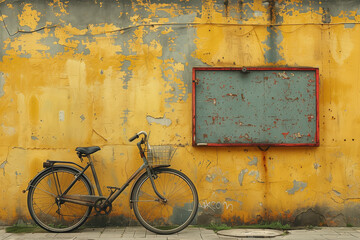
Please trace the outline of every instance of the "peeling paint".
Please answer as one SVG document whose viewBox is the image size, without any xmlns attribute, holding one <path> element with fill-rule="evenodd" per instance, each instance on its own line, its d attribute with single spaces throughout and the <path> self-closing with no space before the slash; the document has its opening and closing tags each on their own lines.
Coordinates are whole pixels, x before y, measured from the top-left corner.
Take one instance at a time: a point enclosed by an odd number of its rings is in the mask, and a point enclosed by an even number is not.
<svg viewBox="0 0 360 240">
<path fill-rule="evenodd" d="M 130 112 L 127 108 L 126 110 L 123 110 L 123 116 L 120 118 L 123 120 L 122 125 L 126 124 L 128 120 L 128 116 Z"/>
<path fill-rule="evenodd" d="M 2 129 L 4 133 L 8 136 L 12 136 L 16 134 L 16 129 L 14 127 L 6 126 L 3 124 L 1 124 Z"/>
<path fill-rule="evenodd" d="M 218 189 L 214 191 L 217 193 L 226 193 L 227 191 L 227 189 Z"/>
<path fill-rule="evenodd" d="M 61 121 L 61 122 L 65 120 L 65 112 L 63 111 L 59 111 L 59 121 Z"/>
<path fill-rule="evenodd" d="M 151 125 L 153 123 L 159 124 L 163 126 L 169 127 L 172 123 L 171 119 L 166 118 L 164 114 L 164 117 L 156 118 L 149 116 L 146 117 L 147 122 Z"/>
<path fill-rule="evenodd" d="M 251 171 L 250 171 L 248 175 L 250 176 L 254 176 L 257 181 L 259 178 L 259 174 L 260 176 L 259 171 L 253 170 Z"/>
<path fill-rule="evenodd" d="M 238 180 L 241 187 L 243 184 L 243 182 L 245 174 L 248 172 L 248 169 L 245 169 L 241 170 L 241 171 L 238 176 Z"/>
<path fill-rule="evenodd" d="M 240 204 L 240 206 L 243 205 L 243 202 L 235 199 L 230 198 L 226 198 L 225 201 L 230 202 L 236 202 Z"/>
<path fill-rule="evenodd" d="M 247 163 L 249 164 L 247 165 L 252 166 L 257 166 L 258 160 L 258 158 L 257 157 L 253 157 L 253 159 L 250 157 L 247 158 L 251 161 Z"/>
<path fill-rule="evenodd" d="M 343 25 L 345 26 L 343 27 L 347 28 L 351 28 L 351 29 L 355 27 L 355 23 L 348 23 Z"/>
<path fill-rule="evenodd" d="M 325 179 L 330 183 L 331 183 L 333 179 L 333 177 L 331 173 L 329 173 L 328 177 Z"/>
<path fill-rule="evenodd" d="M 331 23 L 331 20 L 330 9 L 328 8 L 321 7 L 323 13 L 322 14 L 322 22 L 326 24 Z"/>
<path fill-rule="evenodd" d="M 212 183 L 215 178 L 217 176 L 214 174 L 210 174 L 212 175 L 208 174 L 205 179 L 206 181 L 211 183 L 211 181 Z"/>
<path fill-rule="evenodd" d="M 5 94 L 4 90 L 5 80 L 5 74 L 2 72 L 0 72 L 0 97 L 4 96 Z"/>
<path fill-rule="evenodd" d="M 279 29 L 271 27 L 268 27 L 267 30 L 269 34 L 268 35 L 267 39 L 262 43 L 266 45 L 265 49 L 265 61 L 268 63 L 276 63 L 284 59 L 282 56 L 281 50 L 284 48 L 280 45 L 283 40 L 282 32 Z"/>
<path fill-rule="evenodd" d="M 229 179 L 225 178 L 227 177 L 222 177 L 222 182 L 225 184 L 229 183 Z"/>
<path fill-rule="evenodd" d="M 41 13 L 36 11 L 32 9 L 32 4 L 30 3 L 28 3 L 23 6 L 22 12 L 18 17 L 20 27 L 21 26 L 26 26 L 30 28 L 31 30 L 35 30 L 40 19 L 40 17 Z"/>
<path fill-rule="evenodd" d="M 319 169 L 317 168 L 321 167 L 321 165 L 317 163 L 314 163 L 314 169 Z"/>
<path fill-rule="evenodd" d="M 0 163 L 0 169 L 3 169 L 3 174 L 5 177 L 5 165 L 8 163 L 6 159 L 1 165 Z"/>
<path fill-rule="evenodd" d="M 293 195 L 294 194 L 298 191 L 302 191 L 306 188 L 308 184 L 305 182 L 298 181 L 294 180 L 293 183 L 293 188 L 286 190 L 286 192 L 289 192 L 287 193 Z"/>
</svg>

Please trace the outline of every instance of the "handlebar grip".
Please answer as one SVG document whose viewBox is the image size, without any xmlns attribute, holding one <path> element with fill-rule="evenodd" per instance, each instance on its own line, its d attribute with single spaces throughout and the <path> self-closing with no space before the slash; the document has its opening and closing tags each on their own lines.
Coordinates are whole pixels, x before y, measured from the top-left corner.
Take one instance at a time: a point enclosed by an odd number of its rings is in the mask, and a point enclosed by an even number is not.
<svg viewBox="0 0 360 240">
<path fill-rule="evenodd" d="M 131 142 L 135 140 L 135 139 L 139 138 L 139 135 L 137 134 L 135 135 L 128 140 Z"/>
</svg>

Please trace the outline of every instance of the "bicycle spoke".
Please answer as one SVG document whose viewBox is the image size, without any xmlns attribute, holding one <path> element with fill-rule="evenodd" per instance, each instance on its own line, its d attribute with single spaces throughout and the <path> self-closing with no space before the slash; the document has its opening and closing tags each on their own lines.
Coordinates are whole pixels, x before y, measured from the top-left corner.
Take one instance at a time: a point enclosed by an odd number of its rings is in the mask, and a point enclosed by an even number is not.
<svg viewBox="0 0 360 240">
<path fill-rule="evenodd" d="M 171 169 L 160 169 L 157 173 L 157 178 L 154 180 L 157 191 L 168 201 L 163 201 L 159 199 L 154 190 L 150 180 L 146 175 L 139 180 L 134 189 L 136 195 L 134 203 L 134 212 L 136 217 L 145 228 L 156 233 L 165 234 L 169 234 L 177 232 L 186 227 L 193 219 L 196 213 L 198 205 L 198 200 L 196 190 L 190 180 L 186 180 L 182 173 Z"/>
<path fill-rule="evenodd" d="M 92 207 L 79 205 L 78 204 L 66 202 L 56 198 L 59 196 L 53 193 L 60 193 L 66 189 L 67 189 L 75 178 L 77 172 L 66 167 L 60 167 L 42 175 L 34 182 L 29 191 L 28 205 L 31 216 L 38 225 L 49 231 L 58 232 L 66 232 L 74 229 L 81 225 L 86 220 L 90 213 Z M 87 180 L 83 177 L 80 177 L 76 183 L 69 189 L 69 193 L 76 195 L 91 195 L 92 193 L 91 187 Z"/>
<path fill-rule="evenodd" d="M 56 195 L 52 193 L 37 187 L 36 189 L 38 189 L 54 197 L 56 197 Z"/>
</svg>

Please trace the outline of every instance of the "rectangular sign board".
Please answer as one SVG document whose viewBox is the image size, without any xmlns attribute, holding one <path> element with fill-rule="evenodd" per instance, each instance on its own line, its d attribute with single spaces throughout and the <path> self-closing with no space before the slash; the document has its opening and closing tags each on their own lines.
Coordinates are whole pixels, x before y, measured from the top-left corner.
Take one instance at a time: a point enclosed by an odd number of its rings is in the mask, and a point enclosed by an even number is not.
<svg viewBox="0 0 360 240">
<path fill-rule="evenodd" d="M 319 109 L 318 105 L 319 93 L 319 72 L 317 68 L 210 68 L 193 68 L 193 146 L 319 146 Z"/>
</svg>

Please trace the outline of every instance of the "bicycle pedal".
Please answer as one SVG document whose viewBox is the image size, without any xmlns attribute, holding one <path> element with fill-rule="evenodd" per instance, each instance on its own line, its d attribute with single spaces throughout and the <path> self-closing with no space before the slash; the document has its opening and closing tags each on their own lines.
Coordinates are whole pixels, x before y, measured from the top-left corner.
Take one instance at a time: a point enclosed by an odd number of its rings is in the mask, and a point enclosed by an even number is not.
<svg viewBox="0 0 360 240">
<path fill-rule="evenodd" d="M 108 189 L 113 190 L 119 190 L 121 188 L 111 186 L 107 186 Z"/>
</svg>

